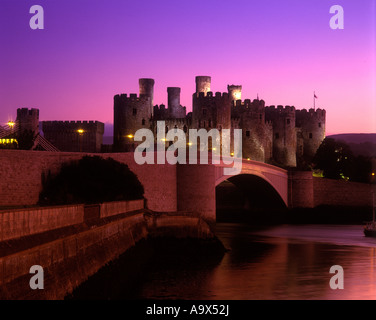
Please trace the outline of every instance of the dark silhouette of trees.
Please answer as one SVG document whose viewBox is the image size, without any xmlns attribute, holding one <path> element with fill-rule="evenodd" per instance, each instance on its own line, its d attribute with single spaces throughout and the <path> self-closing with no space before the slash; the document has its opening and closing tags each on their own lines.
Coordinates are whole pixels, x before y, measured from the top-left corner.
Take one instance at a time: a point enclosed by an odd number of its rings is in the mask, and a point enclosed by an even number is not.
<svg viewBox="0 0 376 320">
<path fill-rule="evenodd" d="M 372 174 L 372 158 L 363 156 L 354 156 L 349 145 L 342 141 L 338 141 L 331 138 L 326 138 L 322 143 L 318 149 L 315 156 L 312 161 L 314 169 L 318 169 L 323 171 L 323 175 L 325 178 L 336 179 L 344 179 L 357 182 L 362 182 L 367 183 L 371 182 Z"/>
<path fill-rule="evenodd" d="M 60 171 L 57 175 L 53 176 L 49 174 L 43 180 L 43 189 L 40 195 L 39 205 L 53 205 L 74 204 L 83 203 L 87 204 L 100 203 L 110 201 L 114 201 L 142 199 L 145 190 L 135 174 L 129 169 L 127 165 L 114 160 L 111 158 L 106 159 L 96 156 L 85 156 L 80 160 L 63 165 Z"/>
</svg>

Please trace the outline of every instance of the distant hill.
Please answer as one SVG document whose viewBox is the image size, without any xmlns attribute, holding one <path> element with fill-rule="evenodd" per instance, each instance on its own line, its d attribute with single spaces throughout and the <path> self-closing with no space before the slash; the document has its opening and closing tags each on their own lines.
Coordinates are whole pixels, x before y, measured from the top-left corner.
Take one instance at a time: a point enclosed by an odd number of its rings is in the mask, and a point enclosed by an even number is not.
<svg viewBox="0 0 376 320">
<path fill-rule="evenodd" d="M 338 141 L 343 141 L 349 145 L 352 151 L 356 155 L 361 155 L 369 157 L 376 157 L 376 134 L 371 134 L 339 134 L 327 136 L 328 138 L 332 138 Z"/>
</svg>

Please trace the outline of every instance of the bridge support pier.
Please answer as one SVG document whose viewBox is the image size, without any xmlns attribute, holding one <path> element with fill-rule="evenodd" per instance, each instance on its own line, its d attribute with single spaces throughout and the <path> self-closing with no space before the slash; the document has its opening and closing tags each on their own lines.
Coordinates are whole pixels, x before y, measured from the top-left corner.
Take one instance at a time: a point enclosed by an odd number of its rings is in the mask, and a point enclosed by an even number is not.
<svg viewBox="0 0 376 320">
<path fill-rule="evenodd" d="M 177 164 L 177 203 L 178 211 L 187 211 L 196 213 L 210 225 L 214 225 L 216 220 L 216 210 L 215 187 L 215 166 L 211 165 L 189 165 Z"/>
</svg>

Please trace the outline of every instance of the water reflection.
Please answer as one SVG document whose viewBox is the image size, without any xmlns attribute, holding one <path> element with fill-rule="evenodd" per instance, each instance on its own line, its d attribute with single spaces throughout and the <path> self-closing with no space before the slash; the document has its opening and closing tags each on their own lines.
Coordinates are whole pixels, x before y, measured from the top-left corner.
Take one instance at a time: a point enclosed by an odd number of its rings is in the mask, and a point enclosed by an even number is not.
<svg viewBox="0 0 376 320">
<path fill-rule="evenodd" d="M 107 294 L 110 299 L 132 298 L 141 299 L 239 299 L 243 300 L 258 299 L 375 299 L 376 295 L 375 275 L 376 239 L 363 237 L 361 226 L 321 225 L 303 225 L 299 226 L 283 225 L 262 230 L 239 224 L 218 224 L 216 233 L 227 249 L 231 249 L 222 256 L 199 255 L 188 247 L 165 250 L 166 246 L 149 250 L 149 255 L 137 269 L 142 270 L 136 282 L 129 286 L 123 286 L 121 290 L 110 290 Z M 329 285 L 330 278 L 334 275 L 328 272 L 332 265 L 341 265 L 344 270 L 344 290 L 332 290 Z M 103 271 L 104 279 L 116 278 L 116 282 L 122 287 L 122 278 L 133 277 L 125 271 L 130 262 L 126 260 L 117 264 L 117 273 Z M 98 280 L 90 281 L 91 294 L 101 286 Z"/>
</svg>

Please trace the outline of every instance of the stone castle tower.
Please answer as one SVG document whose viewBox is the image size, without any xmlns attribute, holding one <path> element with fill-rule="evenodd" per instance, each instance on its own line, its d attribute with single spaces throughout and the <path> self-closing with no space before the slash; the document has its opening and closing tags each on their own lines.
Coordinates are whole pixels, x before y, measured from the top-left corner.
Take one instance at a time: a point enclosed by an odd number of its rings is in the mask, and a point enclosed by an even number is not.
<svg viewBox="0 0 376 320">
<path fill-rule="evenodd" d="M 122 94 L 114 96 L 114 151 L 133 151 L 135 147 L 133 140 L 134 133 L 140 128 L 150 128 L 156 134 L 156 122 L 160 120 L 165 121 L 166 126 L 165 130 L 176 128 L 182 129 L 188 138 L 188 130 L 192 128 L 209 130 L 215 128 L 219 130 L 226 129 L 242 129 L 242 136 L 243 158 L 269 163 L 273 163 L 287 167 L 297 167 L 297 159 L 304 158 L 311 159 L 325 137 L 325 110 L 296 110 L 294 106 L 266 106 L 263 100 L 256 99 L 252 101 L 248 99 L 242 100 L 242 85 L 228 85 L 228 92 L 217 92 L 213 94 L 211 90 L 211 76 L 196 76 L 196 91 L 192 96 L 192 112 L 186 114 L 186 107 L 180 106 L 180 95 L 181 89 L 177 87 L 167 87 L 168 105 L 153 105 L 153 97 L 154 79 L 139 79 L 140 90 L 139 95 L 133 94 Z"/>
<path fill-rule="evenodd" d="M 34 136 L 38 135 L 39 131 L 39 109 L 31 108 L 33 109 L 23 108 L 18 108 L 17 111 L 16 126 L 19 131 L 22 132 L 26 130 L 34 133 Z"/>
</svg>

